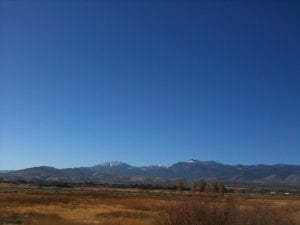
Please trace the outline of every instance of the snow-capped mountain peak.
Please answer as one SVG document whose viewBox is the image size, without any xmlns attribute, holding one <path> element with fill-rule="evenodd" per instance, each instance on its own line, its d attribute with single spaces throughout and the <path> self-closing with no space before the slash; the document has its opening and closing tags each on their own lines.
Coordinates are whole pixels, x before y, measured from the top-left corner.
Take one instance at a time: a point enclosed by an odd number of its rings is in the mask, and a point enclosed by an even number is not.
<svg viewBox="0 0 300 225">
<path fill-rule="evenodd" d="M 119 161 L 107 161 L 109 162 L 102 163 L 101 166 L 110 167 L 116 167 L 120 166 L 127 165 L 126 163 Z"/>
<path fill-rule="evenodd" d="M 191 160 L 187 160 L 186 163 L 195 163 L 199 162 L 199 160 L 189 159 Z"/>
</svg>

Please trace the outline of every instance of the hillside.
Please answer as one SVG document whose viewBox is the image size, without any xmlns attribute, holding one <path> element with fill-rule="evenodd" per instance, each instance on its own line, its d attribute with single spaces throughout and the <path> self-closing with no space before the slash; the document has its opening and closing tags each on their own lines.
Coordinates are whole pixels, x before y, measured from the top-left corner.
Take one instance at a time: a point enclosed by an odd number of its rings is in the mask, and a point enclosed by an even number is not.
<svg viewBox="0 0 300 225">
<path fill-rule="evenodd" d="M 7 181 L 24 181 L 29 182 L 33 181 L 56 182 L 64 182 L 79 183 L 83 182 L 104 183 L 139 183 L 158 184 L 174 182 L 180 178 L 188 180 L 204 179 L 213 181 L 214 180 L 222 181 L 228 183 L 247 183 L 267 185 L 285 185 L 300 186 L 300 165 L 287 165 L 283 164 L 269 165 L 257 164 L 259 165 L 228 165 L 212 161 L 189 160 L 184 162 L 178 162 L 168 167 L 160 166 L 150 166 L 136 167 L 123 162 L 114 161 L 105 163 L 90 167 L 74 168 L 59 169 L 43 166 L 14 171 L 0 173 L 0 179 Z"/>
</svg>

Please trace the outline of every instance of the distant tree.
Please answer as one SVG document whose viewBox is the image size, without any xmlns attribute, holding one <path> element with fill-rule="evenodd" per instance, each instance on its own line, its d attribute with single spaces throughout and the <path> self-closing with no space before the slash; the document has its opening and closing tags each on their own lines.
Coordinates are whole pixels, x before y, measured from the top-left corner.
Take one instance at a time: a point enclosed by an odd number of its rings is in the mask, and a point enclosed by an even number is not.
<svg viewBox="0 0 300 225">
<path fill-rule="evenodd" d="M 213 190 L 212 184 L 211 183 L 207 183 L 205 188 L 205 192 L 212 192 Z"/>
<path fill-rule="evenodd" d="M 194 180 L 193 182 L 192 180 L 190 188 L 192 192 L 196 192 L 197 190 L 197 184 Z"/>
<path fill-rule="evenodd" d="M 208 192 L 218 192 L 218 184 L 215 182 L 211 183 L 208 183 L 206 186 L 206 187 L 205 191 Z"/>
<path fill-rule="evenodd" d="M 217 185 L 218 187 L 218 191 L 219 193 L 223 193 L 226 192 L 226 189 L 223 183 L 219 182 Z"/>
<path fill-rule="evenodd" d="M 214 182 L 212 184 L 212 192 L 218 192 L 219 188 L 218 190 L 218 183 Z"/>
<path fill-rule="evenodd" d="M 182 180 L 178 180 L 177 183 L 177 190 L 181 192 L 182 191 L 184 190 L 184 181 L 181 179 Z"/>
<path fill-rule="evenodd" d="M 206 190 L 206 186 L 207 184 L 205 180 L 201 179 L 199 182 L 199 190 L 200 192 L 204 192 Z"/>
</svg>

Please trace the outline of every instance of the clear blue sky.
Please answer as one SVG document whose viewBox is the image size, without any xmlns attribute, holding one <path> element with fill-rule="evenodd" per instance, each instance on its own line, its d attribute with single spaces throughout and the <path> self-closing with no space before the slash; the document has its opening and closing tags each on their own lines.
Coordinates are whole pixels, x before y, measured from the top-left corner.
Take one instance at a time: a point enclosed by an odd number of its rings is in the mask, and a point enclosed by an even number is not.
<svg viewBox="0 0 300 225">
<path fill-rule="evenodd" d="M 169 165 L 177 161 L 190 159 L 211 160 L 232 164 L 281 163 L 300 164 L 300 2 L 278 2 L 266 1 L 262 3 L 177 1 L 80 1 L 2 1 L 0 8 L 0 169 L 17 169 L 40 165 L 48 165 L 60 168 L 93 165 L 109 160 L 120 160 L 136 165 L 162 164 Z"/>
</svg>

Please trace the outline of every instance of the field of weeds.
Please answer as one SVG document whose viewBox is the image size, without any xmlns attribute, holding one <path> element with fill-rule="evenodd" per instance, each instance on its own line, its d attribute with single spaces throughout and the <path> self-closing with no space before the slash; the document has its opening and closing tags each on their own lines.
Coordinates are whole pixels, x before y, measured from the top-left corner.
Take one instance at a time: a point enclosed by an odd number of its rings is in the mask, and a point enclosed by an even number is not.
<svg viewBox="0 0 300 225">
<path fill-rule="evenodd" d="M 300 225 L 300 197 L 288 197 L 284 198 L 240 195 L 231 195 L 227 196 L 219 195 L 207 195 L 188 192 L 178 193 L 175 191 L 144 191 L 136 189 L 83 188 L 41 188 L 34 186 L 18 185 L 0 185 L 0 225 L 14 225 L 18 224 L 23 225 L 98 225 Z"/>
</svg>

